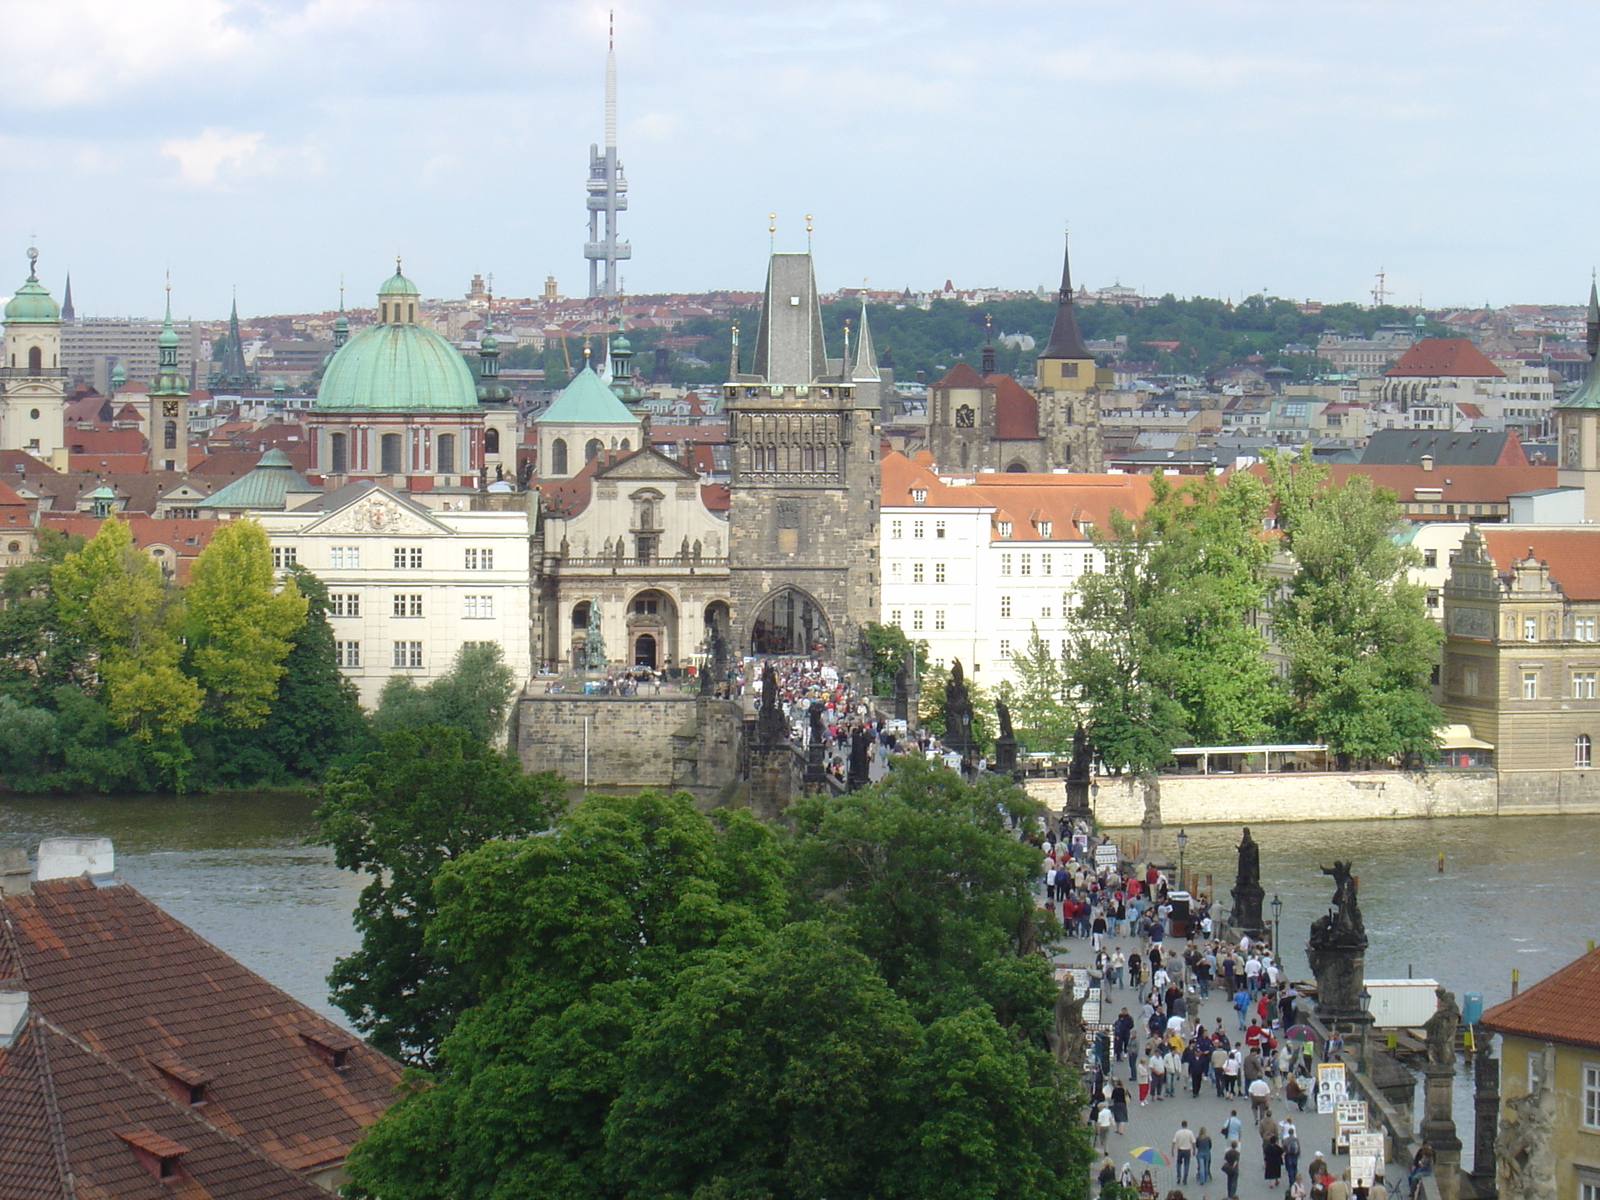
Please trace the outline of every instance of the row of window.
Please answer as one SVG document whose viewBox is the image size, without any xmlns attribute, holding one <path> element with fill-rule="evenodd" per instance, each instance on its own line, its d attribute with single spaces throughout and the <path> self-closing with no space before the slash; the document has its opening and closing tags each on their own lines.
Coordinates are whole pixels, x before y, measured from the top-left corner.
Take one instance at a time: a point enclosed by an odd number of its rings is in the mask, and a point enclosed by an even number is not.
<svg viewBox="0 0 1600 1200">
<path fill-rule="evenodd" d="M 925 582 L 925 564 L 921 562 L 913 562 L 911 566 L 911 582 L 920 584 Z M 933 564 L 933 583 L 946 583 L 946 563 L 940 562 Z M 898 561 L 893 561 L 889 564 L 891 582 L 901 582 L 903 578 L 902 563 Z"/>
<path fill-rule="evenodd" d="M 1597 699 L 1596 671 L 1574 671 L 1571 676 L 1570 699 Z M 1521 680 L 1521 699 L 1526 700 L 1536 700 L 1541 698 L 1541 671 L 1524 671 Z M 1470 668 L 1465 672 L 1465 683 L 1468 694 L 1476 694 L 1476 672 Z"/>
<path fill-rule="evenodd" d="M 922 631 L 925 627 L 925 610 L 912 610 L 911 631 Z M 946 610 L 933 610 L 932 623 L 932 628 L 937 631 L 943 631 L 946 627 Z M 890 618 L 890 624 L 904 628 L 902 609 L 891 610 Z"/>
<path fill-rule="evenodd" d="M 394 593 L 391 597 L 391 616 L 397 618 L 421 618 L 425 616 L 424 593 Z M 329 593 L 329 615 L 336 617 L 361 617 L 361 593 Z M 462 616 L 467 619 L 492 619 L 494 615 L 494 597 L 490 595 L 467 595 L 462 598 L 463 605 Z"/>
<path fill-rule="evenodd" d="M 1004 553 L 1000 555 L 1000 575 L 1005 576 L 1017 575 L 1027 577 L 1035 574 L 1036 555 L 1032 552 Z M 1042 552 L 1037 555 L 1037 575 L 1048 576 L 1053 575 L 1053 555 L 1048 552 Z M 1084 570 L 1093 571 L 1093 556 L 1085 556 Z"/>
<path fill-rule="evenodd" d="M 1596 616 L 1579 616 L 1574 618 L 1574 627 L 1573 640 L 1582 641 L 1596 641 Z M 1523 619 L 1523 640 L 1529 642 L 1539 642 L 1539 617 L 1526 615 Z"/>
<path fill-rule="evenodd" d="M 418 669 L 424 666 L 423 642 L 406 640 L 391 642 L 391 667 L 401 669 Z M 361 644 L 356 641 L 335 641 L 336 666 L 343 668 L 358 668 L 362 666 Z M 468 642 L 463 646 L 485 645 L 490 643 Z"/>
<path fill-rule="evenodd" d="M 919 519 L 911 522 L 911 538 L 916 539 L 922 539 L 926 537 L 927 531 L 927 522 Z M 904 536 L 904 521 L 897 519 L 890 519 L 890 540 L 902 540 Z M 937 519 L 932 522 L 933 528 L 933 537 L 938 538 L 945 538 L 947 533 L 945 520 Z"/>
<path fill-rule="evenodd" d="M 361 546 L 336 546 L 329 549 L 329 565 L 331 569 L 361 569 Z M 392 568 L 399 570 L 417 570 L 423 567 L 423 551 L 421 546 L 394 547 L 392 554 Z M 490 548 L 466 548 L 464 552 L 463 567 L 468 570 L 492 570 L 494 566 L 494 550 Z M 285 569 L 297 563 L 297 546 L 274 546 L 271 550 L 274 569 Z"/>
</svg>

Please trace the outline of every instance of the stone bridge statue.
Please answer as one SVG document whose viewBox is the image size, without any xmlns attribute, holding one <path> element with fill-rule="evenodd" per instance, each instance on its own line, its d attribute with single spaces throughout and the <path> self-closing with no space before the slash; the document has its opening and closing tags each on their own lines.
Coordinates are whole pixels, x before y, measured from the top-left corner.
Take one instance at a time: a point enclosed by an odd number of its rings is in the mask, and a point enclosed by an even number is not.
<svg viewBox="0 0 1600 1200">
<path fill-rule="evenodd" d="M 973 712 L 970 696 L 963 669 L 959 660 L 954 660 L 946 687 L 945 704 L 945 732 L 942 740 L 947 747 L 961 754 L 964 759 L 971 757 L 973 746 L 972 732 Z"/>
</svg>

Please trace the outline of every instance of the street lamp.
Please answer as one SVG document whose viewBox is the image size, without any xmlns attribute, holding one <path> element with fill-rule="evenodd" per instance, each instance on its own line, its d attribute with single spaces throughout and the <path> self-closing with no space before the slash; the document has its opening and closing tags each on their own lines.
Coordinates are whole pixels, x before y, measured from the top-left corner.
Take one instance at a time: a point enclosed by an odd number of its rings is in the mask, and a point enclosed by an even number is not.
<svg viewBox="0 0 1600 1200">
<path fill-rule="evenodd" d="M 1270 905 L 1273 916 L 1274 929 L 1273 950 L 1280 967 L 1284 967 L 1284 953 L 1281 944 L 1281 915 L 1283 903 L 1276 893 Z"/>
<path fill-rule="evenodd" d="M 1359 1044 L 1359 1073 L 1365 1075 L 1368 1070 L 1368 1035 L 1371 1021 L 1370 1016 L 1370 1009 L 1372 998 L 1370 991 L 1364 985 L 1358 997 L 1362 1015 L 1361 1024 L 1361 1034 Z"/>
<path fill-rule="evenodd" d="M 1181 828 L 1176 837 L 1180 856 L 1178 890 L 1187 891 L 1185 868 L 1185 849 L 1188 838 L 1184 829 Z"/>
</svg>

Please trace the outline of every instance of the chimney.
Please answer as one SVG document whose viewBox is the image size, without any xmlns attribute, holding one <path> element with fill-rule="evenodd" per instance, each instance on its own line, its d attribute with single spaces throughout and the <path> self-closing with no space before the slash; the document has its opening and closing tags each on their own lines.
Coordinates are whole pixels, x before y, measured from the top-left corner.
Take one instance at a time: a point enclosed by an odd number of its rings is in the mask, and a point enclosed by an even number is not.
<svg viewBox="0 0 1600 1200">
<path fill-rule="evenodd" d="M 1434 459 L 1432 455 L 1425 454 L 1420 457 L 1420 464 L 1422 469 L 1427 472 L 1432 472 L 1434 468 Z"/>
<path fill-rule="evenodd" d="M 112 841 L 108 838 L 58 838 L 43 840 L 39 846 L 35 879 L 41 882 L 54 879 L 109 876 L 114 872 L 114 857 Z"/>
<path fill-rule="evenodd" d="M 31 893 L 31 867 L 25 850 L 19 847 L 8 847 L 0 850 L 0 893 L 5 896 L 18 895 L 26 895 Z"/>
</svg>

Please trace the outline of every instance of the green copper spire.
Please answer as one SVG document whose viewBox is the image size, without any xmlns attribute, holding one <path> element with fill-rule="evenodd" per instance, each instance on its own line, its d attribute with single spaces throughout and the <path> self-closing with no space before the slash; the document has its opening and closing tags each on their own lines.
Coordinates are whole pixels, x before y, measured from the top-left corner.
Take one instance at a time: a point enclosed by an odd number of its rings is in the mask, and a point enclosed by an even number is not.
<svg viewBox="0 0 1600 1200">
<path fill-rule="evenodd" d="M 500 353 L 498 340 L 493 335 L 492 313 L 493 297 L 491 292 L 486 313 L 484 331 L 479 344 L 480 380 L 476 390 L 480 403 L 504 403 L 512 400 L 510 389 L 500 382 L 498 362 Z"/>
<path fill-rule="evenodd" d="M 643 400 L 642 393 L 635 383 L 632 372 L 632 355 L 631 342 L 620 334 L 610 342 L 611 370 L 612 375 L 611 390 L 623 403 L 636 410 Z"/>
<path fill-rule="evenodd" d="M 53 324 L 61 320 L 61 309 L 38 280 L 36 270 L 38 250 L 30 246 L 28 252 L 29 276 L 4 308 L 3 316 L 5 324 Z"/>
<path fill-rule="evenodd" d="M 157 376 L 149 394 L 153 396 L 167 396 L 176 397 L 189 395 L 178 369 L 178 357 L 179 339 L 173 324 L 170 299 L 170 283 L 168 283 L 165 316 L 162 332 L 158 337 L 159 364 Z"/>
<path fill-rule="evenodd" d="M 349 333 L 349 324 L 345 308 L 344 284 L 341 279 L 340 290 L 339 312 L 334 323 L 334 342 L 335 350 L 341 347 L 348 341 Z"/>
</svg>

